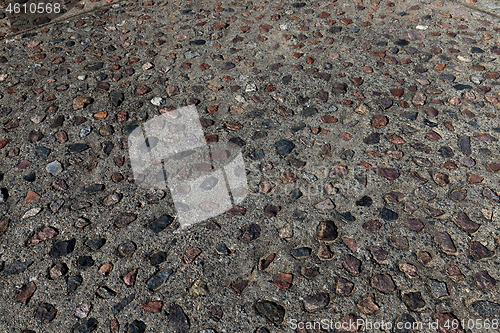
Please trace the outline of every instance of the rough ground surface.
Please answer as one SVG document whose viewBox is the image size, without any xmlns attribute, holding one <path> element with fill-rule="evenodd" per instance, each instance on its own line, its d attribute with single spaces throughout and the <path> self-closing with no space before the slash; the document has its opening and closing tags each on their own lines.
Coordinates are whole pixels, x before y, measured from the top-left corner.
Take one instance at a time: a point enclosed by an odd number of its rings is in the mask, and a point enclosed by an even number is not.
<svg viewBox="0 0 500 333">
<path fill-rule="evenodd" d="M 0 332 L 293 332 L 290 322 L 327 319 L 336 322 L 362 319 L 382 322 L 439 321 L 440 332 L 482 332 L 470 323 L 462 328 L 446 327 L 446 320 L 499 320 L 498 266 L 499 172 L 500 27 L 498 18 L 449 2 L 340 0 L 335 2 L 236 1 L 232 2 L 189 1 L 179 2 L 129 1 L 20 35 L 7 26 L 0 50 L 0 268 Z M 238 143 L 243 152 L 248 173 L 249 195 L 239 207 L 201 224 L 184 234 L 173 233 L 178 226 L 169 193 L 149 191 L 133 182 L 127 151 L 127 133 L 150 118 L 195 103 L 209 141 Z M 156 107 L 150 100 L 162 97 L 165 104 Z M 334 332 L 331 328 L 297 332 Z M 426 326 L 417 332 L 436 332 Z"/>
</svg>

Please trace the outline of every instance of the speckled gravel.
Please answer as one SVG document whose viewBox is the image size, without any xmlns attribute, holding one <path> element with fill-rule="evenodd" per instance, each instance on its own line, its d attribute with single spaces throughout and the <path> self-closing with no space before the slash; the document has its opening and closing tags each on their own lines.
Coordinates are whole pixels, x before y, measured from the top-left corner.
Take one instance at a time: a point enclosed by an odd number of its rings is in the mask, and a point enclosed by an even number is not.
<svg viewBox="0 0 500 333">
<path fill-rule="evenodd" d="M 400 323 L 424 322 L 423 332 L 477 332 L 467 320 L 499 320 L 498 262 L 500 189 L 499 180 L 500 19 L 487 13 L 493 1 L 467 1 L 469 8 L 452 1 L 370 0 L 303 2 L 260 1 L 106 2 L 99 0 L 76 5 L 72 11 L 101 8 L 27 32 L 0 16 L 0 260 L 0 332 L 261 332 L 338 332 L 334 327 L 307 329 L 293 324 L 326 320 L 341 324 L 358 320 L 391 323 L 390 332 L 410 332 L 396 327 Z M 224 213 L 180 233 L 171 193 L 141 186 L 142 178 L 131 171 L 127 137 L 142 124 L 158 115 L 177 118 L 176 108 L 195 104 L 207 143 L 229 142 L 242 149 L 249 186 L 246 200 Z M 178 177 L 187 177 L 200 166 L 166 171 Z M 162 122 L 155 125 L 172 131 L 182 130 L 176 124 Z M 218 183 L 212 179 L 200 187 L 208 191 Z M 156 145 L 159 139 L 151 136 L 143 149 Z M 446 327 L 446 321 L 460 323 L 457 328 Z"/>
</svg>

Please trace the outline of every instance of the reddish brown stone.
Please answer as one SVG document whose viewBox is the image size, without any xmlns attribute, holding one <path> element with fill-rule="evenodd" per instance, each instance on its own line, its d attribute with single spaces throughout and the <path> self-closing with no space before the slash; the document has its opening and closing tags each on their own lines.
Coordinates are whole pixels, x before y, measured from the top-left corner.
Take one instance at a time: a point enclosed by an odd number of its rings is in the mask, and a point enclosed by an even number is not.
<svg viewBox="0 0 500 333">
<path fill-rule="evenodd" d="M 394 96 L 399 98 L 399 97 L 403 96 L 404 92 L 404 89 L 396 88 L 392 89 L 390 91 Z"/>
<path fill-rule="evenodd" d="M 34 282 L 29 282 L 28 284 L 23 286 L 19 292 L 15 297 L 15 300 L 24 304 L 27 304 L 32 296 L 36 290 L 36 286 Z"/>
<path fill-rule="evenodd" d="M 446 268 L 446 273 L 449 278 L 453 281 L 458 283 L 459 282 L 466 277 L 461 273 L 461 272 L 459 268 L 455 265 L 447 265 Z"/>
<path fill-rule="evenodd" d="M 391 168 L 378 168 L 377 171 L 378 174 L 383 177 L 391 181 L 397 179 L 399 176 L 400 175 L 397 169 Z"/>
<path fill-rule="evenodd" d="M 468 177 L 468 181 L 473 184 L 481 183 L 484 179 L 483 177 L 473 174 L 470 174 Z"/>
<path fill-rule="evenodd" d="M 357 258 L 349 254 L 348 254 L 344 256 L 343 263 L 344 268 L 351 274 L 354 275 L 359 275 L 361 272 L 361 261 Z"/>
<path fill-rule="evenodd" d="M 445 333 L 465 333 L 464 329 L 463 329 L 459 320 L 453 314 L 449 313 L 442 313 L 434 315 L 434 319 L 438 322 L 438 325 L 440 332 Z M 457 325 L 452 325 L 454 323 Z"/>
<path fill-rule="evenodd" d="M 409 248 L 409 244 L 407 238 L 404 236 L 392 236 L 390 239 L 390 244 L 395 248 L 399 250 L 408 250 Z"/>
<path fill-rule="evenodd" d="M 489 171 L 494 172 L 498 172 L 500 169 L 500 163 L 491 163 L 486 166 L 486 167 Z"/>
<path fill-rule="evenodd" d="M 156 313 L 161 312 L 163 306 L 163 302 L 161 301 L 150 301 L 143 304 L 142 305 L 142 306 L 145 311 Z"/>
<path fill-rule="evenodd" d="M 401 137 L 395 134 L 390 134 L 386 136 L 387 140 L 391 142 L 391 143 L 398 144 L 403 144 L 407 142 Z"/>
<path fill-rule="evenodd" d="M 193 262 L 196 257 L 202 252 L 201 249 L 197 248 L 193 248 L 186 250 L 184 253 L 184 259 L 185 263 L 189 264 Z"/>
<path fill-rule="evenodd" d="M 378 220 L 371 220 L 369 221 L 368 221 L 363 224 L 363 228 L 372 232 L 376 231 L 380 229 L 382 225 Z"/>
<path fill-rule="evenodd" d="M 151 88 L 145 85 L 138 85 L 135 92 L 138 95 L 143 95 L 148 93 L 151 92 Z"/>
<path fill-rule="evenodd" d="M 111 263 L 105 263 L 100 267 L 98 271 L 99 273 L 100 274 L 104 276 L 108 276 L 111 272 L 113 268 L 113 264 Z"/>
<path fill-rule="evenodd" d="M 372 126 L 378 128 L 384 127 L 386 126 L 388 122 L 388 118 L 385 116 L 376 116 L 372 118 L 371 123 Z"/>
<path fill-rule="evenodd" d="M 135 284 L 136 279 L 138 271 L 138 269 L 133 269 L 133 270 L 129 272 L 123 277 L 124 283 L 128 286 L 134 286 Z"/>
<path fill-rule="evenodd" d="M 454 255 L 458 252 L 455 246 L 453 241 L 448 233 L 444 232 L 436 232 L 434 239 L 436 243 L 440 246 L 443 252 L 450 255 Z"/>
<path fill-rule="evenodd" d="M 42 197 L 35 192 L 31 190 L 29 190 L 26 196 L 23 201 L 23 202 L 27 203 L 31 203 L 36 201 Z"/>
<path fill-rule="evenodd" d="M 261 32 L 266 33 L 270 31 L 272 28 L 273 30 L 273 26 L 272 26 L 268 24 L 264 24 L 259 27 L 259 28 Z"/>
<path fill-rule="evenodd" d="M 432 260 L 431 254 L 425 251 L 419 251 L 417 254 L 417 259 L 422 265 L 426 266 L 430 264 Z"/>
<path fill-rule="evenodd" d="M 264 270 L 268 268 L 269 266 L 274 260 L 276 256 L 276 254 L 274 253 L 272 253 L 259 260 L 259 270 Z"/>
<path fill-rule="evenodd" d="M 419 232 L 419 231 L 423 230 L 424 226 L 424 224 L 418 219 L 414 218 L 410 218 L 405 221 L 407 225 L 410 230 Z"/>
<path fill-rule="evenodd" d="M 293 275 L 288 273 L 279 273 L 274 279 L 274 285 L 279 289 L 287 289 L 291 287 L 293 278 Z"/>
<path fill-rule="evenodd" d="M 0 220 L 0 236 L 3 236 L 7 231 L 9 227 L 10 219 L 8 218 L 4 218 Z"/>
<path fill-rule="evenodd" d="M 441 186 L 445 186 L 449 184 L 450 182 L 449 177 L 445 174 L 441 173 L 437 173 L 433 176 L 435 183 Z"/>
<path fill-rule="evenodd" d="M 494 288 L 496 284 L 496 280 L 490 276 L 488 272 L 485 270 L 476 273 L 474 276 L 476 284 L 480 289 L 487 290 Z"/>
<path fill-rule="evenodd" d="M 116 318 L 112 318 L 110 322 L 110 329 L 111 333 L 118 333 L 119 331 L 119 323 L 117 319 Z"/>
<path fill-rule="evenodd" d="M 461 212 L 454 216 L 453 217 L 453 221 L 461 228 L 465 231 L 470 233 L 474 233 L 475 232 L 479 229 L 480 225 L 471 220 L 465 213 Z"/>
<path fill-rule="evenodd" d="M 27 244 L 38 244 L 44 241 L 52 238 L 59 234 L 58 233 L 54 228 L 49 227 L 45 227 L 45 228 L 36 234 L 32 237 L 30 239 Z"/>
<path fill-rule="evenodd" d="M 472 258 L 477 261 L 492 258 L 495 254 L 495 252 L 490 250 L 480 243 L 481 242 L 475 241 L 471 241 L 470 244 L 470 253 Z"/>
<path fill-rule="evenodd" d="M 213 30 L 221 30 L 225 29 L 228 25 L 227 23 L 221 22 L 223 23 L 219 23 L 213 26 Z"/>
<path fill-rule="evenodd" d="M 241 294 L 243 291 L 248 285 L 249 281 L 247 280 L 241 279 L 231 284 L 231 288 L 237 292 L 239 294 Z"/>
<path fill-rule="evenodd" d="M 12 141 L 11 139 L 2 139 L 4 140 L 0 140 L 0 149 L 4 148 L 8 143 Z"/>
<path fill-rule="evenodd" d="M 357 307 L 364 313 L 369 315 L 374 314 L 379 311 L 380 307 L 376 304 L 375 295 L 376 294 L 370 294 L 362 300 L 361 301 L 357 303 Z"/>
<path fill-rule="evenodd" d="M 246 213 L 246 208 L 239 206 L 235 206 L 225 213 L 231 216 L 244 216 Z"/>
<path fill-rule="evenodd" d="M 384 274 L 379 274 L 372 277 L 370 282 L 372 287 L 382 292 L 387 293 L 393 292 L 396 288 L 391 276 L 387 274 L 383 273 Z"/>
<path fill-rule="evenodd" d="M 334 258 L 334 254 L 327 245 L 323 245 L 319 248 L 318 253 L 318 258 L 322 260 L 330 260 Z"/>
<path fill-rule="evenodd" d="M 353 283 L 350 281 L 341 277 L 339 277 L 339 278 L 336 285 L 336 293 L 343 296 L 349 296 L 352 292 L 354 288 L 354 283 Z"/>
</svg>

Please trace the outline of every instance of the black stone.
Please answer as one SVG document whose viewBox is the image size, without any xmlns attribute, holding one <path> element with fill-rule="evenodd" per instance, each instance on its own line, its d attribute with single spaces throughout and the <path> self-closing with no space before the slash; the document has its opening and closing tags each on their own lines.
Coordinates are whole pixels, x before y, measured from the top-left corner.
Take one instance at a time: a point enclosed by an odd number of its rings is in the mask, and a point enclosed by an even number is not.
<svg viewBox="0 0 500 333">
<path fill-rule="evenodd" d="M 75 291 L 81 285 L 83 281 L 83 278 L 79 275 L 76 275 L 69 277 L 67 281 L 67 293 L 70 294 Z"/>
<path fill-rule="evenodd" d="M 148 289 L 153 290 L 155 290 L 161 287 L 167 280 L 169 276 L 173 273 L 173 269 L 166 269 L 162 271 L 161 271 L 149 279 L 146 285 Z"/>
<path fill-rule="evenodd" d="M 252 152 L 251 156 L 252 158 L 257 159 L 261 159 L 265 157 L 265 154 L 263 150 L 261 149 L 256 150 L 253 154 Z"/>
<path fill-rule="evenodd" d="M 453 88 L 459 91 L 467 89 L 472 89 L 472 86 L 463 84 L 456 84 L 458 85 L 454 85 Z"/>
<path fill-rule="evenodd" d="M 123 132 L 127 134 L 131 134 L 135 129 L 139 127 L 139 126 L 135 124 L 132 124 L 125 126 L 123 130 Z"/>
<path fill-rule="evenodd" d="M 391 99 L 387 98 L 385 99 L 383 99 L 379 101 L 379 105 L 385 110 L 389 108 L 393 105 L 393 101 Z"/>
<path fill-rule="evenodd" d="M 276 142 L 277 151 L 279 155 L 284 155 L 288 154 L 293 150 L 295 146 L 291 141 L 284 140 L 280 140 Z"/>
<path fill-rule="evenodd" d="M 101 191 L 105 190 L 104 189 L 104 185 L 102 184 L 93 184 L 86 187 L 85 187 L 84 191 L 87 193 L 93 193 Z"/>
<path fill-rule="evenodd" d="M 227 255 L 231 252 L 230 251 L 227 247 L 225 243 L 219 243 L 216 248 L 216 252 L 222 255 Z"/>
<path fill-rule="evenodd" d="M 444 146 L 440 148 L 439 151 L 444 158 L 452 158 L 454 155 L 453 151 L 450 147 L 446 146 Z"/>
<path fill-rule="evenodd" d="M 404 303 L 405 303 L 409 310 L 414 311 L 424 308 L 426 304 L 422 297 L 421 292 L 407 292 L 409 293 L 402 294 L 402 299 Z"/>
<path fill-rule="evenodd" d="M 381 217 L 385 220 L 394 220 L 398 219 L 399 215 L 395 212 L 389 209 L 384 207 L 381 212 Z"/>
<path fill-rule="evenodd" d="M 87 70 L 93 71 L 95 70 L 99 70 L 103 68 L 104 64 L 103 62 L 99 62 L 92 65 L 89 65 L 84 68 Z"/>
<path fill-rule="evenodd" d="M 139 320 L 135 320 L 127 326 L 127 333 L 144 333 L 146 329 L 146 327 L 145 323 Z"/>
<path fill-rule="evenodd" d="M 394 333 L 410 333 L 415 332 L 414 327 L 418 327 L 418 322 L 409 314 L 403 314 L 403 315 L 398 318 L 397 318 L 396 322 L 393 327 L 394 327 Z"/>
<path fill-rule="evenodd" d="M 192 155 L 193 154 L 197 151 L 194 150 L 185 150 L 183 151 L 172 155 L 169 157 L 175 160 L 180 160 Z"/>
<path fill-rule="evenodd" d="M 342 212 L 344 213 L 339 213 L 339 215 L 344 221 L 349 222 L 353 222 L 357 219 L 349 212 Z"/>
<path fill-rule="evenodd" d="M 37 147 L 34 149 L 37 154 L 41 157 L 48 157 L 51 152 L 52 151 L 48 148 L 44 147 Z"/>
<path fill-rule="evenodd" d="M 318 110 L 315 108 L 307 108 L 303 110 L 303 115 L 306 116 L 312 116 L 318 113 Z"/>
<path fill-rule="evenodd" d="M 68 149 L 69 149 L 69 152 L 75 153 L 79 153 L 91 147 L 87 146 L 89 145 L 81 144 L 72 144 L 74 145 L 70 145 Z"/>
<path fill-rule="evenodd" d="M 97 329 L 98 325 L 98 321 L 94 318 L 90 318 L 86 320 L 80 325 L 78 327 L 74 332 L 77 333 L 90 333 Z"/>
<path fill-rule="evenodd" d="M 95 263 L 91 256 L 82 256 L 78 258 L 77 265 L 81 267 L 87 267 L 85 268 L 92 267 Z"/>
<path fill-rule="evenodd" d="M 297 259 L 306 257 L 311 255 L 312 249 L 309 247 L 302 247 L 291 250 L 292 257 L 293 256 Z"/>
<path fill-rule="evenodd" d="M 380 133 L 376 132 L 373 133 L 366 137 L 363 141 L 366 144 L 370 144 L 368 145 L 374 144 L 378 144 L 380 141 Z"/>
<path fill-rule="evenodd" d="M 71 239 L 66 241 L 61 241 L 57 242 L 53 245 L 51 250 L 50 252 L 50 256 L 54 257 L 58 257 L 69 254 L 70 253 L 74 250 L 76 241 L 75 237 Z"/>
<path fill-rule="evenodd" d="M 265 300 L 261 300 L 256 303 L 255 307 L 258 313 L 265 317 L 274 324 L 279 325 L 283 322 L 285 315 L 285 309 L 280 305 L 274 302 Z"/>
<path fill-rule="evenodd" d="M 157 219 L 149 224 L 148 227 L 152 232 L 158 233 L 165 229 L 168 226 L 174 221 L 174 218 L 169 215 L 162 215 Z"/>
<path fill-rule="evenodd" d="M 471 47 L 471 53 L 484 53 L 484 50 L 480 48 L 476 47 Z"/>
<path fill-rule="evenodd" d="M 53 121 L 50 127 L 53 128 L 57 128 L 62 126 L 64 121 L 64 117 L 65 116 L 61 115 L 57 117 L 56 117 Z"/>
<path fill-rule="evenodd" d="M 154 253 L 154 254 L 150 256 L 150 261 L 151 265 L 158 265 L 167 260 L 167 254 L 166 252 L 160 251 L 161 252 Z"/>
<path fill-rule="evenodd" d="M 239 238 L 243 241 L 249 242 L 254 240 L 260 237 L 261 233 L 261 229 L 259 225 L 254 223 L 249 225 L 243 230 L 242 236 Z"/>
<path fill-rule="evenodd" d="M 92 249 L 93 250 L 97 250 L 101 248 L 106 242 L 106 239 L 104 238 L 97 238 L 95 239 L 90 239 L 86 241 L 86 245 Z"/>
<path fill-rule="evenodd" d="M 416 120 L 418 116 L 418 112 L 411 112 L 407 113 L 403 113 L 402 116 L 403 117 L 409 120 Z"/>
<path fill-rule="evenodd" d="M 110 288 L 106 286 L 102 286 L 98 288 L 96 292 L 97 296 L 98 296 L 104 299 L 108 299 L 117 295 L 117 293 L 113 290 Z"/>
<path fill-rule="evenodd" d="M 188 42 L 192 45 L 202 45 L 206 44 L 206 41 L 204 40 L 195 40 Z"/>
<path fill-rule="evenodd" d="M 395 44 L 399 46 L 405 46 L 409 44 L 409 41 L 402 39 L 400 39 L 396 41 Z"/>
<path fill-rule="evenodd" d="M 355 154 L 356 153 L 352 150 L 348 149 L 348 150 L 343 151 L 340 157 L 343 160 L 349 160 L 353 158 Z"/>
<path fill-rule="evenodd" d="M 235 68 L 235 64 L 230 62 L 227 62 L 223 64 L 220 68 L 222 70 L 230 70 L 234 68 Z"/>
<path fill-rule="evenodd" d="M 242 147 L 246 145 L 246 142 L 242 139 L 238 137 L 234 137 L 229 140 L 229 142 L 239 147 Z"/>
<path fill-rule="evenodd" d="M 448 74 L 444 74 L 440 76 L 440 79 L 444 81 L 454 82 L 456 78 L 454 75 Z"/>
<path fill-rule="evenodd" d="M 290 194 L 290 196 L 292 200 L 296 200 L 303 196 L 303 194 L 299 188 L 297 188 L 293 190 Z"/>
<path fill-rule="evenodd" d="M 479 300 L 472 303 L 470 306 L 473 310 L 475 312 L 481 317 L 484 319 L 489 319 L 490 321 L 494 319 L 500 319 L 500 306 L 499 304 L 483 300 Z"/>
<path fill-rule="evenodd" d="M 126 297 L 118 303 L 113 306 L 112 311 L 114 315 L 118 314 L 121 311 L 129 304 L 134 300 L 135 296 L 135 294 L 132 294 Z"/>
<path fill-rule="evenodd" d="M 8 190 L 5 188 L 0 188 L 0 203 L 5 202 L 6 202 L 9 196 Z"/>
<path fill-rule="evenodd" d="M 29 173 L 29 174 L 24 176 L 24 180 L 28 182 L 34 182 L 36 179 L 36 174 L 33 172 Z M 3 173 L 0 177 L 0 182 L 3 178 Z"/>
<path fill-rule="evenodd" d="M 47 303 L 41 303 L 37 308 L 35 311 L 35 318 L 45 323 L 52 321 L 55 317 L 57 313 L 57 309 L 51 304 Z"/>
<path fill-rule="evenodd" d="M 114 147 L 114 143 L 110 141 L 107 141 L 102 144 L 103 152 L 108 156 L 109 156 Z"/>
<path fill-rule="evenodd" d="M 124 94 L 121 92 L 114 91 L 110 93 L 110 98 L 114 106 L 117 107 L 121 105 L 123 103 L 124 99 Z"/>
<path fill-rule="evenodd" d="M 189 333 L 190 325 L 188 317 L 185 314 L 182 308 L 178 304 L 174 304 L 170 309 L 168 316 L 168 320 L 169 324 L 170 332 L 183 333 Z"/>
<path fill-rule="evenodd" d="M 363 196 L 360 200 L 356 201 L 356 205 L 359 206 L 361 206 L 368 207 L 372 205 L 373 201 L 370 196 Z"/>
<path fill-rule="evenodd" d="M 26 270 L 29 266 L 33 264 L 33 261 L 29 261 L 25 262 L 17 262 L 6 265 L 2 271 L 0 271 L 0 276 L 13 275 L 20 273 Z"/>
<path fill-rule="evenodd" d="M 305 128 L 306 126 L 306 124 L 304 123 L 300 123 L 295 126 L 291 128 L 292 133 L 293 132 L 296 132 L 301 130 Z"/>
</svg>

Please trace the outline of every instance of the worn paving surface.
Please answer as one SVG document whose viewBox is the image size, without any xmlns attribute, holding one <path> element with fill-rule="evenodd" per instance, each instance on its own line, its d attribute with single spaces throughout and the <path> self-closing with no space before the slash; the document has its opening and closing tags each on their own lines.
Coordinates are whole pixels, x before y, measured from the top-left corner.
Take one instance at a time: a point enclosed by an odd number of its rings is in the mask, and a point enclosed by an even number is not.
<svg viewBox="0 0 500 333">
<path fill-rule="evenodd" d="M 321 1 L 317 2 L 239 1 L 230 2 L 188 1 L 180 2 L 126 1 L 104 9 L 28 32 L 4 25 L 0 56 L 0 263 L 0 332 L 335 332 L 335 327 L 294 330 L 293 323 L 327 319 L 339 323 L 360 319 L 393 323 L 390 332 L 411 332 L 398 323 L 425 322 L 416 332 L 498 332 L 499 308 L 498 271 L 499 169 L 500 20 L 449 1 Z M 170 194 L 141 187 L 133 177 L 127 150 L 127 135 L 139 124 L 161 114 L 173 115 L 176 108 L 195 103 L 208 142 L 231 142 L 242 147 L 250 190 L 245 201 L 227 213 L 196 225 L 187 233 L 175 233 L 178 223 Z M 490 324 L 489 329 L 479 329 L 467 320 Z M 439 329 L 426 323 L 437 321 Z"/>
</svg>

